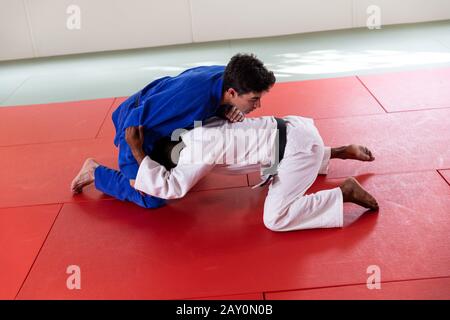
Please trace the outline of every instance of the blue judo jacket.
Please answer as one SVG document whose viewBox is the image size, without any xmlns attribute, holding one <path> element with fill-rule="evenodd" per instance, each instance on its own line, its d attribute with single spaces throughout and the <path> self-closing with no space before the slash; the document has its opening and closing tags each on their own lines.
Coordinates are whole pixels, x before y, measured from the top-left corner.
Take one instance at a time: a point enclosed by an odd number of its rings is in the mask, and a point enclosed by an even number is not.
<svg viewBox="0 0 450 320">
<path fill-rule="evenodd" d="M 139 167 L 125 139 L 125 131 L 127 127 L 143 125 L 145 134 L 144 143 L 144 150 L 146 154 L 150 154 L 156 140 L 171 135 L 174 130 L 181 128 L 188 129 L 194 127 L 194 121 L 203 121 L 215 115 L 220 105 L 222 94 L 224 66 L 205 66 L 189 69 L 174 77 L 165 77 L 155 80 L 123 102 L 112 114 L 112 118 L 116 131 L 114 144 L 119 147 L 119 168 L 123 175 L 130 179 L 135 179 Z"/>
</svg>

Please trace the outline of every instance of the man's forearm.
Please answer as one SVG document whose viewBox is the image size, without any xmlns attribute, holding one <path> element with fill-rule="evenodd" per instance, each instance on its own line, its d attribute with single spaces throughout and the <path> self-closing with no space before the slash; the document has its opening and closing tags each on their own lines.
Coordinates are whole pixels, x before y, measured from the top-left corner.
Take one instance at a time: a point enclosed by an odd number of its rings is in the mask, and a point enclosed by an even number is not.
<svg viewBox="0 0 450 320">
<path fill-rule="evenodd" d="M 140 149 L 134 149 L 132 148 L 131 150 L 134 157 L 138 164 L 140 165 L 146 156 L 146 155 L 142 148 Z"/>
</svg>

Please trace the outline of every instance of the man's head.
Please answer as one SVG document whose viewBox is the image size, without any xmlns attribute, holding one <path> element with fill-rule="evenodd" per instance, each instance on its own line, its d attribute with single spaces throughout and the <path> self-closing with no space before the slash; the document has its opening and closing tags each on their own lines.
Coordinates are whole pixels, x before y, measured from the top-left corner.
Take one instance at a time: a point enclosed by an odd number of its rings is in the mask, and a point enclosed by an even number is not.
<svg viewBox="0 0 450 320">
<path fill-rule="evenodd" d="M 235 106 L 242 112 L 246 114 L 261 106 L 260 100 L 262 95 L 268 91 L 274 84 L 276 80 L 273 72 L 266 69 L 261 61 L 252 54 L 237 54 L 231 58 L 224 72 L 223 95 L 223 103 Z"/>
</svg>

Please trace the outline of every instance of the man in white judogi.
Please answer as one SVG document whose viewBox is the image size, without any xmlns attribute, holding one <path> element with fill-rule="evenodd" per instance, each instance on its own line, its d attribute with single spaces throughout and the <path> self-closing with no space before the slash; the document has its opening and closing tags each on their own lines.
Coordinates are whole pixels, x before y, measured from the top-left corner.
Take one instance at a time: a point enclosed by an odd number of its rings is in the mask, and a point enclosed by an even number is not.
<svg viewBox="0 0 450 320">
<path fill-rule="evenodd" d="M 266 169 L 273 166 L 276 161 L 277 122 L 274 117 L 261 117 L 257 118 L 247 118 L 238 123 L 232 123 L 219 119 L 214 119 L 203 125 L 181 134 L 182 143 L 174 144 L 171 154 L 178 157 L 176 166 L 169 170 L 145 154 L 142 149 L 142 132 L 136 127 L 127 128 L 127 141 L 133 151 L 133 154 L 140 165 L 136 180 L 131 182 L 137 190 L 156 197 L 166 199 L 182 198 L 199 180 L 212 171 L 227 174 L 243 174 Z M 338 187 L 308 195 L 303 194 L 313 184 L 318 174 L 327 174 L 330 159 L 334 158 L 373 161 L 374 158 L 370 150 L 363 146 L 351 145 L 338 148 L 325 147 L 312 119 L 296 116 L 283 117 L 287 125 L 287 141 L 283 159 L 278 165 L 276 174 L 270 184 L 264 207 L 264 225 L 272 231 L 286 231 L 317 228 L 343 227 L 343 202 L 352 202 L 373 210 L 378 210 L 377 201 L 353 178 L 349 178 Z"/>
</svg>

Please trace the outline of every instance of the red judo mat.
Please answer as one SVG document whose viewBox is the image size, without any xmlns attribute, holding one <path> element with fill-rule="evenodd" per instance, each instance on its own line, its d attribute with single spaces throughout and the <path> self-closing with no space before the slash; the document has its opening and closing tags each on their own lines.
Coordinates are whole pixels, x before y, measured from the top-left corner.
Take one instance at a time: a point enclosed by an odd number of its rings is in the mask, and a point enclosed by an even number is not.
<svg viewBox="0 0 450 320">
<path fill-rule="evenodd" d="M 450 169 L 448 170 L 439 170 L 439 172 L 447 182 L 450 186 Z"/>
<path fill-rule="evenodd" d="M 36 299 L 56 298 L 83 299 L 119 298 L 186 299 L 243 299 L 386 298 L 450 298 L 449 280 L 450 274 L 450 211 L 450 106 L 446 105 L 449 93 L 440 86 L 450 86 L 450 75 L 447 68 L 404 73 L 303 81 L 277 84 L 263 100 L 263 107 L 251 116 L 294 114 L 313 118 L 326 144 L 332 146 L 353 143 L 364 144 L 373 150 L 376 160 L 372 163 L 332 160 L 328 177 L 320 176 L 307 193 L 335 187 L 347 176 L 355 176 L 377 199 L 380 205 L 379 213 L 368 213 L 361 207 L 345 203 L 344 228 L 275 233 L 265 228 L 262 221 L 264 198 L 267 190 L 249 188 L 259 180 L 255 175 L 231 176 L 210 175 L 204 179 L 184 199 L 171 201 L 166 207 L 156 210 L 146 209 L 105 196 L 90 186 L 81 195 L 71 196 L 69 185 L 85 158 L 92 157 L 115 169 L 118 152 L 113 144 L 114 129 L 110 115 L 125 97 L 54 104 L 0 108 L 0 191 L 0 242 L 5 249 L 0 252 L 1 298 Z M 381 271 L 382 290 L 369 290 L 366 286 L 369 265 L 378 265 Z M 79 265 L 81 273 L 81 290 L 69 290 L 66 285 L 70 265 Z M 416 99 L 399 88 L 405 83 Z"/>
<path fill-rule="evenodd" d="M 366 213 L 362 207 L 345 204 L 344 229 L 328 229 L 283 233 L 274 233 L 263 227 L 262 216 L 265 190 L 253 190 L 249 187 L 196 192 L 161 209 L 152 212 L 114 200 L 65 204 L 26 282 L 19 295 L 20 299 L 51 298 L 129 298 L 158 299 L 215 296 L 236 293 L 248 293 L 357 284 L 366 282 L 368 265 L 380 266 L 383 281 L 389 281 L 448 276 L 450 261 L 450 218 L 448 211 L 450 200 L 448 185 L 436 171 L 359 177 L 360 182 L 379 200 L 380 210 L 378 214 Z M 82 290 L 68 291 L 65 285 L 67 265 L 80 265 L 86 283 Z M 338 186 L 342 179 L 319 179 L 311 191 Z"/>
<path fill-rule="evenodd" d="M 448 299 L 448 288 L 450 285 L 450 278 L 446 277 L 442 278 L 388 282 L 382 284 L 379 290 L 375 288 L 370 290 L 367 289 L 367 285 L 356 285 L 304 290 L 270 293 L 265 293 L 265 299 L 270 300 L 311 300 L 315 299 L 330 300 L 342 299 L 361 300 L 373 299 L 388 300 L 393 300 L 401 298 L 405 300 L 413 300 L 419 297 L 426 299 L 439 300 Z"/>
<path fill-rule="evenodd" d="M 64 141 L 95 138 L 99 133 L 100 128 L 104 122 L 112 122 L 105 117 L 112 106 L 115 98 L 86 101 L 68 102 L 64 103 L 44 104 L 28 106 L 2 107 L 1 111 L 0 126 L 2 135 L 0 137 L 0 146 L 13 146 L 37 143 L 47 143 L 57 141 Z"/>
<path fill-rule="evenodd" d="M 415 110 L 421 110 L 431 108 L 450 108 L 450 93 L 448 89 L 450 84 L 450 68 L 444 68 L 442 69 L 436 69 L 402 72 L 386 74 L 363 76 L 358 76 L 361 81 L 383 106 L 388 112 Z"/>
<path fill-rule="evenodd" d="M 12 208 L 4 208 L 0 209 L 0 247 L 2 248 L 0 256 L 0 283 L 1 281 L 0 299 L 14 299 L 38 254 L 63 204 L 47 205 Z"/>
</svg>

